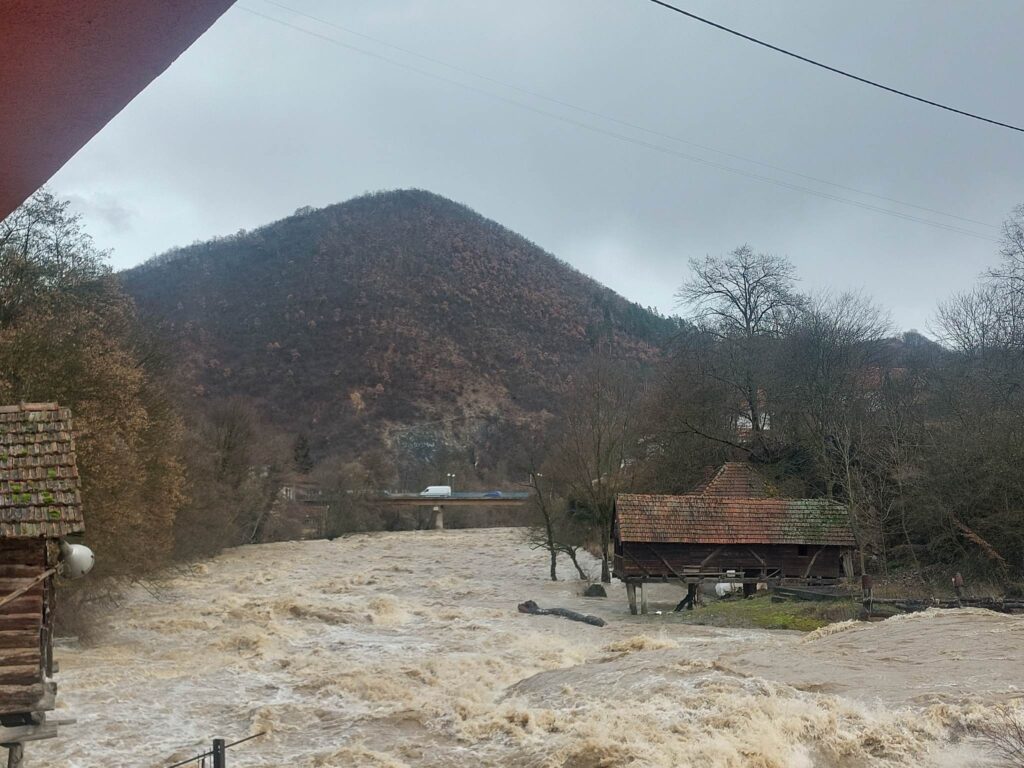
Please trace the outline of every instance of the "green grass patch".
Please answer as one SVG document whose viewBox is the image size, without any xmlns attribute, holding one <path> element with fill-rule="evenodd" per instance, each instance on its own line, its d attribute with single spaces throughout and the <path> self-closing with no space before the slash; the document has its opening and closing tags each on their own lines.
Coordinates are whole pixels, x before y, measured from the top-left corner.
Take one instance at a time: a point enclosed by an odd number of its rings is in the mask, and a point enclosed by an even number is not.
<svg viewBox="0 0 1024 768">
<path fill-rule="evenodd" d="M 685 612 L 683 620 L 688 623 L 726 627 L 798 630 L 808 632 L 835 622 L 857 618 L 861 610 L 860 604 L 852 600 L 832 601 L 806 601 L 788 600 L 774 603 L 768 594 L 761 593 L 748 599 L 738 596 L 706 602 L 704 606 Z"/>
</svg>

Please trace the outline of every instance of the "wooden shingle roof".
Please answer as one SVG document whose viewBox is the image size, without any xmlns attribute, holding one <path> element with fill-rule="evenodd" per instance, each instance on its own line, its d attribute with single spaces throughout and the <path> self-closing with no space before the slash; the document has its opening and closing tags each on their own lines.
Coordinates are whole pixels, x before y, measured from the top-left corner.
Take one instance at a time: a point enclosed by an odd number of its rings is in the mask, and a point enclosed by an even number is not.
<svg viewBox="0 0 1024 768">
<path fill-rule="evenodd" d="M 690 494 L 699 494 L 707 497 L 728 498 L 768 498 L 769 494 L 764 480 L 749 463 L 742 462 L 726 462 L 712 475 L 710 479 L 696 488 Z"/>
<path fill-rule="evenodd" d="M 84 527 L 70 411 L 52 403 L 0 406 L 0 538 L 55 538 L 83 531 Z"/>
<path fill-rule="evenodd" d="M 615 499 L 616 537 L 622 542 L 705 544 L 790 544 L 856 546 L 847 509 L 844 505 L 829 499 L 788 499 L 771 497 L 768 486 L 752 466 L 741 462 L 727 462 L 707 481 L 686 495 L 619 494 Z"/>
<path fill-rule="evenodd" d="M 712 498 L 694 495 L 682 496 L 622 494 L 616 500 L 618 539 L 624 542 L 643 542 L 705 544 L 792 544 L 856 546 L 846 508 L 837 502 L 824 499 L 740 499 Z"/>
</svg>

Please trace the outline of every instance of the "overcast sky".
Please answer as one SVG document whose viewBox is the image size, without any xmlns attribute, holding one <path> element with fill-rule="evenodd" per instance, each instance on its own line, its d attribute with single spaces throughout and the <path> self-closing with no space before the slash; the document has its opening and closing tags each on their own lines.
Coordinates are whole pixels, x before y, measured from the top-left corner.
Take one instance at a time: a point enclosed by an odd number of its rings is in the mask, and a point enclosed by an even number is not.
<svg viewBox="0 0 1024 768">
<path fill-rule="evenodd" d="M 891 311 L 899 327 L 925 330 L 937 300 L 965 287 L 997 259 L 997 226 L 1024 197 L 1024 135 L 941 111 L 823 72 L 639 0 L 282 0 L 288 7 L 338 26 L 315 21 L 266 0 L 241 0 L 65 166 L 50 183 L 54 191 L 73 200 L 99 245 L 112 248 L 115 267 L 132 266 L 170 247 L 261 225 L 306 205 L 323 206 L 374 190 L 419 187 L 456 199 L 528 238 L 631 299 L 673 313 L 673 292 L 686 277 L 688 258 L 726 252 L 742 243 L 792 259 L 806 289 L 864 289 Z M 1023 126 L 1024 2 L 926 0 L 846 3 L 679 0 L 689 10 L 814 58 L 913 93 Z M 866 209 L 863 204 L 970 230 L 976 237 Z M 942 212 L 932 213 L 863 194 L 878 195 Z M 387 47 L 376 40 L 415 52 L 451 67 Z M 679 155 L 733 168 L 732 173 Z M 308 30 L 307 34 L 256 13 Z"/>
</svg>

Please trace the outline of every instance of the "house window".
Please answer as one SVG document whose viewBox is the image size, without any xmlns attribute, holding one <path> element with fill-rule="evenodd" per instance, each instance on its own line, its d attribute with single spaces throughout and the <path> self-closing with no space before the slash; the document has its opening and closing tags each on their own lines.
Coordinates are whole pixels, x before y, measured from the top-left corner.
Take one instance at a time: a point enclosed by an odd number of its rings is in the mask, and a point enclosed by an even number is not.
<svg viewBox="0 0 1024 768">
<path fill-rule="evenodd" d="M 798 556 L 805 557 L 809 555 L 809 545 L 798 545 Z"/>
</svg>

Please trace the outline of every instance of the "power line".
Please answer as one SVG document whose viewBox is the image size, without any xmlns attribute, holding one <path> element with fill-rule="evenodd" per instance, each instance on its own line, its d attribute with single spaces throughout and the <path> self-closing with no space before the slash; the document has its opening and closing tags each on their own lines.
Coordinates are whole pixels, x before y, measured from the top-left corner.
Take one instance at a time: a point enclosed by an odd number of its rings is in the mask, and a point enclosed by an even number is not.
<svg viewBox="0 0 1024 768">
<path fill-rule="evenodd" d="M 263 2 L 312 21 L 463 74 L 468 75 L 583 114 L 601 119 L 654 136 L 745 162 L 846 191 L 934 214 L 993 229 L 999 229 L 998 225 L 977 220 L 841 184 L 742 155 L 708 146 L 624 120 L 537 92 L 513 83 L 479 73 L 428 55 L 388 42 L 273 0 L 263 0 Z"/>
<path fill-rule="evenodd" d="M 878 206 L 747 171 L 697 156 L 691 155 L 638 138 L 586 123 L 518 101 L 454 79 L 443 76 L 350 44 L 328 35 L 313 31 L 244 6 L 236 4 L 235 8 L 307 35 L 416 73 L 537 114 L 548 117 L 585 130 L 713 168 L 754 180 L 879 213 L 992 242 L 999 242 L 996 238 L 965 228 Z"/>
<path fill-rule="evenodd" d="M 1015 131 L 1024 132 L 1023 128 L 969 112 L 927 99 L 909 93 L 851 73 L 809 58 L 725 26 L 661 0 L 649 0 L 654 4 L 753 43 L 828 71 L 889 92 L 947 111 Z"/>
</svg>

